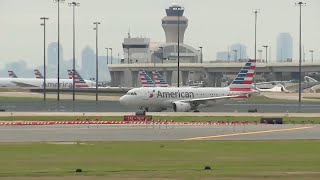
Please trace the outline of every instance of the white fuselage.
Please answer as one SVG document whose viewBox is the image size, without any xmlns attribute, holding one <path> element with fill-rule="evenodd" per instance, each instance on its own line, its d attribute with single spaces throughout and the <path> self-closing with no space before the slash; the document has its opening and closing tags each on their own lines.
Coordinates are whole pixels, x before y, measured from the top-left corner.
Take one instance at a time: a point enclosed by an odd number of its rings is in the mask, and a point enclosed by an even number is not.
<svg viewBox="0 0 320 180">
<path fill-rule="evenodd" d="M 41 89 L 44 85 L 44 79 L 30 78 L 0 78 L 0 87 L 16 88 L 25 87 L 41 87 Z M 73 80 L 71 79 L 60 79 L 60 87 L 63 88 L 72 88 Z M 58 86 L 58 81 L 57 79 L 49 78 L 47 79 L 46 80 L 46 87 L 49 88 L 57 88 Z M 85 80 L 87 84 L 87 85 L 92 86 L 94 83 L 90 81 Z"/>
<path fill-rule="evenodd" d="M 120 98 L 120 103 L 127 106 L 136 107 L 140 107 L 144 108 L 146 107 L 160 110 L 161 109 L 171 108 L 173 102 L 181 100 L 188 100 L 201 98 L 216 97 L 227 96 L 232 94 L 229 87 L 217 88 L 212 88 L 204 87 L 206 88 L 196 87 L 179 87 L 181 88 L 175 87 L 143 87 L 139 88 L 135 88 L 128 91 L 125 95 Z M 209 105 L 214 105 L 212 104 L 206 104 Z"/>
</svg>

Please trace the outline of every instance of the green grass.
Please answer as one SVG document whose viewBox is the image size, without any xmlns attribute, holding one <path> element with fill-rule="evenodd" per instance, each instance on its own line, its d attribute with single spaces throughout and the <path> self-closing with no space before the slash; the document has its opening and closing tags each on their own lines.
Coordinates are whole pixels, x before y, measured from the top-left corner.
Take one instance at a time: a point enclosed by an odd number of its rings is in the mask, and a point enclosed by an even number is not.
<svg viewBox="0 0 320 180">
<path fill-rule="evenodd" d="M 12 97 L 4 96 L 0 96 L 0 101 L 43 101 L 43 98 L 37 97 Z M 48 99 L 49 101 L 49 98 Z"/>
<path fill-rule="evenodd" d="M 16 116 L 0 116 L 0 121 L 70 121 L 79 120 L 83 121 L 87 120 L 92 121 L 92 120 L 105 121 L 122 121 L 124 117 L 120 116 Z M 237 122 L 235 121 L 242 122 L 260 122 L 261 117 L 239 116 L 153 116 L 153 119 L 156 121 L 160 120 L 163 121 L 165 120 L 177 122 L 210 122 L 208 121 L 215 122 L 221 121 L 228 122 Z M 283 117 L 284 122 L 289 124 L 294 123 L 311 123 L 320 124 L 320 117 Z"/>
<path fill-rule="evenodd" d="M 30 144 L 0 144 L 0 157 L 1 161 L 0 166 L 1 171 L 0 176 L 5 177 L 14 177 L 17 179 L 24 177 L 31 179 L 39 176 L 44 178 L 52 176 L 58 179 L 68 179 L 76 174 L 74 170 L 81 167 L 84 172 L 81 175 L 77 174 L 76 178 L 83 176 L 89 179 L 124 179 L 128 178 L 133 179 L 222 179 L 297 179 L 319 179 L 320 158 L 319 153 L 320 149 L 320 145 L 319 141 L 265 141 L 267 142 L 247 141 L 228 142 L 220 141 L 171 141 L 169 142 L 119 142 L 76 144 L 46 144 L 42 143 Z M 211 166 L 214 170 L 208 171 L 202 169 L 207 165 Z"/>
<path fill-rule="evenodd" d="M 320 98 L 320 97 L 302 97 L 305 99 L 315 99 L 319 100 Z"/>
</svg>

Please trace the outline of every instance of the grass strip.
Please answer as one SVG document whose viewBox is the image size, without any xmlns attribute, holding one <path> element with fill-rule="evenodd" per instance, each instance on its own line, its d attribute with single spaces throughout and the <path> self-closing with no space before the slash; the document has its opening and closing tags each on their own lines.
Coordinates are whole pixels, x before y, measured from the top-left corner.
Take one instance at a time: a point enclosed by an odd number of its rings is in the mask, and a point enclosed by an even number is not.
<svg viewBox="0 0 320 180">
<path fill-rule="evenodd" d="M 320 158 L 319 153 L 320 149 L 320 145 L 319 141 L 305 141 L 187 141 L 177 141 L 163 142 L 159 141 L 151 142 L 111 142 L 103 143 L 95 142 L 68 144 L 27 143 L 19 144 L 0 144 L 0 165 L 0 177 L 15 177 L 15 179 L 20 179 L 38 177 L 57 177 L 57 179 L 69 179 L 73 176 L 78 175 L 74 178 L 81 178 L 81 176 L 90 177 L 90 179 L 100 179 L 100 177 L 107 179 L 122 179 L 126 178 L 135 179 L 224 179 L 234 179 L 238 180 L 249 179 L 291 179 L 295 180 L 302 179 L 319 179 Z M 85 172 L 79 173 L 74 173 L 76 168 L 80 168 Z M 203 170 L 204 166 L 211 166 L 212 170 L 207 171 Z"/>
</svg>

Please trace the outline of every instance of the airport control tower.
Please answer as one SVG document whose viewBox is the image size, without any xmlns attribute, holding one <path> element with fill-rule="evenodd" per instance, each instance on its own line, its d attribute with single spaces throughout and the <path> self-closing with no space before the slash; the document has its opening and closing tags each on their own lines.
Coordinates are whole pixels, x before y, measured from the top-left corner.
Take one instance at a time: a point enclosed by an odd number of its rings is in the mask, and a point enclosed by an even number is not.
<svg viewBox="0 0 320 180">
<path fill-rule="evenodd" d="M 178 41 L 178 20 L 179 22 L 179 42 L 182 43 L 183 43 L 184 39 L 184 34 L 186 29 L 188 25 L 188 20 L 187 18 L 183 16 L 184 10 L 184 8 L 179 5 L 175 4 L 172 4 L 166 11 L 167 17 L 166 15 L 163 19 L 162 17 L 162 26 L 165 32 L 166 38 L 166 42 L 169 43 L 177 43 Z"/>
</svg>

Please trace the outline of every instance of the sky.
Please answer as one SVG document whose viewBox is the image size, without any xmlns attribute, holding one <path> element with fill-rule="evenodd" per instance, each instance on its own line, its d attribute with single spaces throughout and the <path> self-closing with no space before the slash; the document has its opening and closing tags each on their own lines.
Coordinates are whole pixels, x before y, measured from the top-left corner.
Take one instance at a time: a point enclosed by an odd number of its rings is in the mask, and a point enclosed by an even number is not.
<svg viewBox="0 0 320 180">
<path fill-rule="evenodd" d="M 271 62 L 276 56 L 276 38 L 279 32 L 289 32 L 293 37 L 293 60 L 297 61 L 299 53 L 299 7 L 295 6 L 296 0 L 133 0 L 78 0 L 80 6 L 76 8 L 76 54 L 77 64 L 81 65 L 81 51 L 87 46 L 95 49 L 95 34 L 93 22 L 97 21 L 102 22 L 99 26 L 99 55 L 106 55 L 105 47 L 112 47 L 115 57 L 119 53 L 123 57 L 122 43 L 129 30 L 132 37 L 148 37 L 154 42 L 165 42 L 165 35 L 161 25 L 161 20 L 165 15 L 165 11 L 173 2 L 178 3 L 186 9 L 184 15 L 189 19 L 189 25 L 185 34 L 185 43 L 197 48 L 202 45 L 204 61 L 216 59 L 216 51 L 226 51 L 228 46 L 234 43 L 241 43 L 247 46 L 247 52 L 250 57 L 254 57 L 254 10 L 259 9 L 257 25 L 257 49 L 262 49 L 263 44 L 271 46 Z M 24 59 L 30 67 L 42 64 L 43 52 L 43 29 L 40 25 L 40 16 L 50 17 L 47 23 L 47 43 L 57 41 L 57 4 L 50 0 L 0 0 L 0 65 Z M 304 0 L 308 4 L 302 8 L 302 37 L 307 61 L 311 56 L 309 50 L 314 50 L 314 60 L 320 60 L 320 0 Z M 60 4 L 60 41 L 64 50 L 64 59 L 72 59 L 72 7 L 68 6 L 69 1 Z"/>
</svg>

